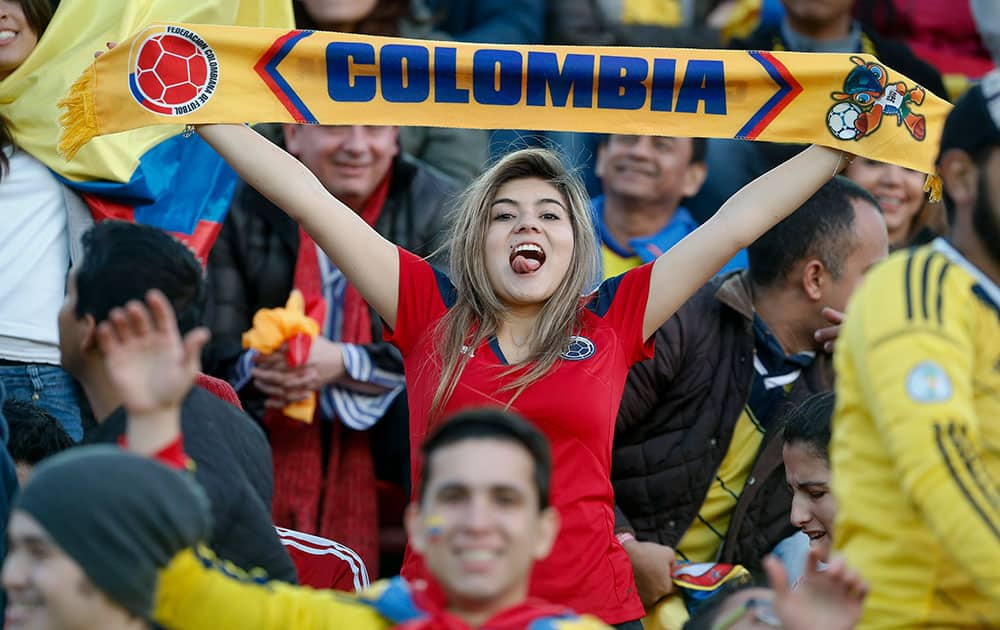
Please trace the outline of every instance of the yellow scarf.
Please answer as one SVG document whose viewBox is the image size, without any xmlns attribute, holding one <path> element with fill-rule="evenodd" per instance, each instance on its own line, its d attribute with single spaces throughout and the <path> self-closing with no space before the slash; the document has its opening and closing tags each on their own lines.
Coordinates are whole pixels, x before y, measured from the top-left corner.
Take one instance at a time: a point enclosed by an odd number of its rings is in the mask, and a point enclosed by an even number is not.
<svg viewBox="0 0 1000 630">
<path fill-rule="evenodd" d="M 17 144 L 61 175 L 77 181 L 89 180 L 128 181 L 145 151 L 180 130 L 178 126 L 144 129 L 92 142 L 70 163 L 56 152 L 56 139 L 60 131 L 58 102 L 81 73 L 92 64 L 94 51 L 103 49 L 108 41 L 123 41 L 150 21 L 171 19 L 226 24 L 289 26 L 293 23 L 291 2 L 287 0 L 62 0 L 49 25 L 33 51 L 20 67 L 0 82 L 0 114 L 7 122 Z"/>
<path fill-rule="evenodd" d="M 710 137 L 821 144 L 932 173 L 942 127 L 950 105 L 868 55 L 674 49 L 521 46 L 424 41 L 319 32 L 202 25 L 152 25 L 101 58 L 77 81 L 66 100 L 60 148 L 70 156 L 96 136 L 165 123 L 292 122 L 530 129 Z"/>
</svg>

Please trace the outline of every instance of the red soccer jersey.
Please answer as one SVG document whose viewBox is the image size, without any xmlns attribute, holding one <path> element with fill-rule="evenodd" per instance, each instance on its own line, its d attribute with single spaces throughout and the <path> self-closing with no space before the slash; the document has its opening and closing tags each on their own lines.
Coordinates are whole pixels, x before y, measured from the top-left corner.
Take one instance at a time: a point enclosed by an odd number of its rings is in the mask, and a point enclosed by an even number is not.
<svg viewBox="0 0 1000 630">
<path fill-rule="evenodd" d="M 642 338 L 642 324 L 649 290 L 651 263 L 604 282 L 587 303 L 580 332 L 562 359 L 548 375 L 527 388 L 511 408 L 534 423 L 549 439 L 553 458 L 552 501 L 561 516 L 561 529 L 551 555 L 535 566 L 529 594 L 582 613 L 593 614 L 612 624 L 642 618 L 644 611 L 636 592 L 629 558 L 614 536 L 613 490 L 610 481 L 611 455 L 615 421 L 629 366 L 652 356 L 653 343 Z M 436 367 L 433 333 L 437 322 L 454 302 L 455 292 L 448 278 L 411 253 L 400 248 L 399 300 L 396 329 L 385 334 L 403 353 L 410 410 L 412 479 L 419 479 L 419 448 L 427 433 L 430 406 L 441 376 Z M 506 361 L 494 339 L 477 347 L 445 409 L 445 415 L 468 407 L 505 406 L 512 392 L 496 393 L 505 381 L 502 375 Z M 407 552 L 402 574 L 408 578 L 428 578 L 419 558 Z"/>
</svg>

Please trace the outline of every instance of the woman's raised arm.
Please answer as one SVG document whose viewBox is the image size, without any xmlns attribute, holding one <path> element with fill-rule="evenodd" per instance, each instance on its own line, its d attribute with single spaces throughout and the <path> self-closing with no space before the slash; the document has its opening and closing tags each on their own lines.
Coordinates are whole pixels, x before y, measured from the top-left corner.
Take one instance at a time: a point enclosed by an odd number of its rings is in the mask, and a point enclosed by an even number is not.
<svg viewBox="0 0 1000 630">
<path fill-rule="evenodd" d="M 643 324 L 643 335 L 648 339 L 692 295 L 711 278 L 741 249 L 746 247 L 773 226 L 792 213 L 845 165 L 844 154 L 836 150 L 814 145 L 746 185 L 729 199 L 708 221 L 655 261 Z"/>
<path fill-rule="evenodd" d="M 395 328 L 398 302 L 399 264 L 397 247 L 380 235 L 352 210 L 333 196 L 301 162 L 248 127 L 240 125 L 205 125 L 197 127 L 199 135 L 221 155 L 244 180 L 300 224 L 387 324 Z"/>
</svg>

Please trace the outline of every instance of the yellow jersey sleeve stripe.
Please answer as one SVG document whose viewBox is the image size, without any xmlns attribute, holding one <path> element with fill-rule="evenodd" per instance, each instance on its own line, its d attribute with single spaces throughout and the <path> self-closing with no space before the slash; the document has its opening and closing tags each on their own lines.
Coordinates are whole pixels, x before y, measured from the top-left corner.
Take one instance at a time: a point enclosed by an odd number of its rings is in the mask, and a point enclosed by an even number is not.
<svg viewBox="0 0 1000 630">
<path fill-rule="evenodd" d="M 934 423 L 935 439 L 938 450 L 955 484 L 970 505 L 988 528 L 995 538 L 1000 539 L 1000 528 L 996 521 L 995 514 L 991 514 L 992 510 L 982 505 L 980 501 L 974 496 L 968 479 L 963 479 L 960 463 L 963 458 L 954 441 L 953 434 L 955 423 L 951 422 L 947 430 L 939 423 Z"/>
<path fill-rule="evenodd" d="M 924 320 L 929 320 L 930 317 L 928 307 L 928 295 L 930 291 L 929 281 L 930 269 L 936 255 L 932 252 L 924 261 L 920 286 L 921 288 L 921 309 Z"/>
<path fill-rule="evenodd" d="M 949 427 L 949 434 L 966 467 L 967 472 L 987 501 L 990 508 L 994 513 L 1000 512 L 1000 490 L 977 454 L 975 446 L 969 442 L 968 426 L 964 424 L 959 425 L 952 423 Z"/>
<path fill-rule="evenodd" d="M 943 326 L 943 298 L 945 291 L 945 278 L 948 271 L 951 267 L 951 262 L 946 260 L 945 261 L 940 270 L 937 281 L 938 292 L 936 304 L 936 318 L 939 326 Z"/>
<path fill-rule="evenodd" d="M 911 249 L 908 253 L 904 271 L 905 302 L 906 306 L 906 320 L 909 321 L 913 319 L 912 288 L 911 283 L 911 272 L 913 264 L 913 260 L 916 254 L 916 250 Z"/>
</svg>

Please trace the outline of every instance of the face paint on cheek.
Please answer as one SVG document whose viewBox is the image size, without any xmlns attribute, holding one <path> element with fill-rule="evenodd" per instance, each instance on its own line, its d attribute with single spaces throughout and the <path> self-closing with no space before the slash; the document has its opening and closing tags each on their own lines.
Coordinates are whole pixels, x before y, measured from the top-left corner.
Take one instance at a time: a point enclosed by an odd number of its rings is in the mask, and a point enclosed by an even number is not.
<svg viewBox="0 0 1000 630">
<path fill-rule="evenodd" d="M 425 518 L 424 525 L 429 542 L 435 542 L 439 540 L 443 534 L 444 527 L 444 522 L 442 517 L 438 515 L 431 515 Z"/>
</svg>

